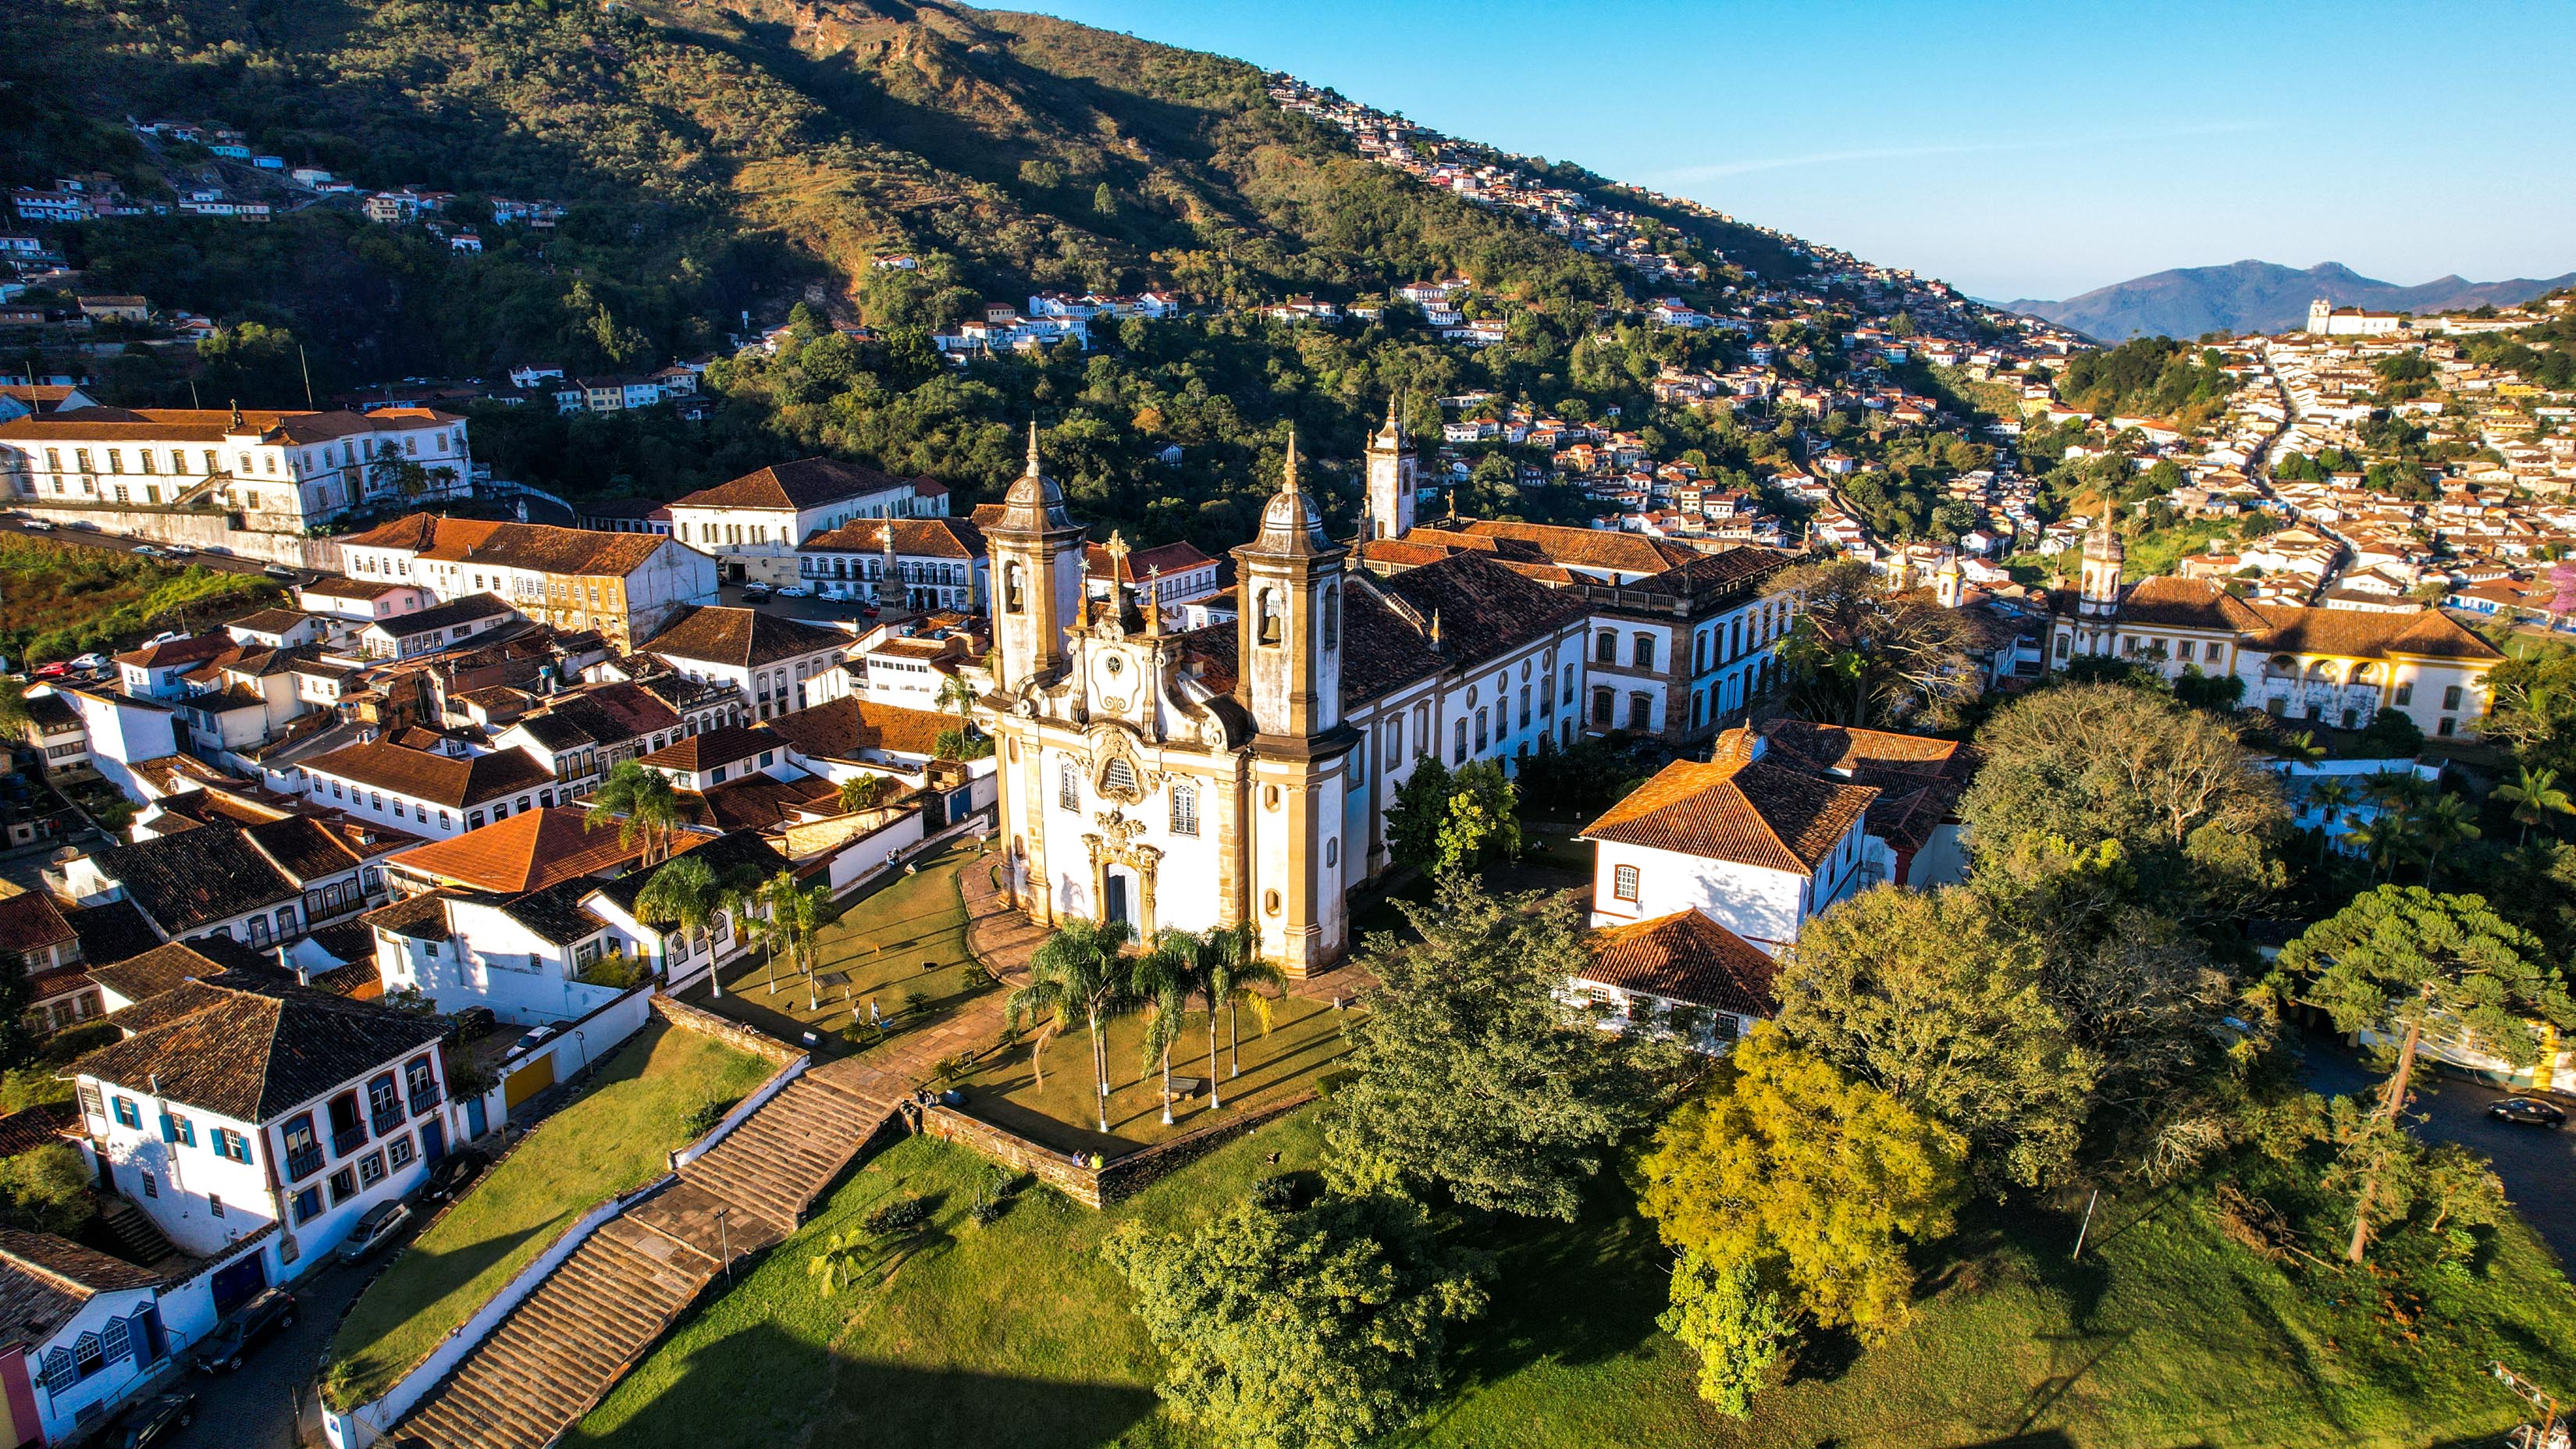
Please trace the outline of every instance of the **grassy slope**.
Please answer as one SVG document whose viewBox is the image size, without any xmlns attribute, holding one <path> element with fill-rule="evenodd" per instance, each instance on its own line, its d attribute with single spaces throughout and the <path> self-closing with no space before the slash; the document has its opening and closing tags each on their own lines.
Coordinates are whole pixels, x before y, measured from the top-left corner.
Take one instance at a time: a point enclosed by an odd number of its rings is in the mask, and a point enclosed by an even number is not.
<svg viewBox="0 0 2576 1449">
<path fill-rule="evenodd" d="M 36 662 L 69 657 L 89 649 L 133 644 L 156 626 L 176 627 L 184 610 L 188 624 L 205 628 L 274 600 L 280 590 L 260 576 L 220 572 L 199 567 L 173 568 L 103 549 L 12 535 L 0 538 L 0 634 L 12 656 L 23 654 Z"/>
<path fill-rule="evenodd" d="M 1502 1274 L 1494 1312 L 1469 1335 L 1457 1394 L 1410 1442 L 1481 1449 L 1843 1444 L 1949 1446 L 2049 1434 L 2065 1446 L 2416 1445 L 2494 1432 L 2514 1421 L 2513 1404 L 2481 1374 L 2488 1357 L 2506 1355 L 2547 1381 L 2576 1375 L 2576 1300 L 2525 1233 L 2500 1240 L 2485 1278 L 2463 1283 L 2408 1338 L 2225 1242 L 2185 1196 L 2104 1206 L 2085 1265 L 2066 1264 L 2073 1223 L 2037 1213 L 1985 1226 L 1908 1332 L 1865 1354 L 1823 1345 L 1820 1372 L 1775 1392 L 1740 1426 L 1708 1413 L 1692 1394 L 1689 1358 L 1654 1328 L 1666 1258 L 1649 1230 L 1608 1190 L 1584 1223 L 1496 1231 Z M 854 1178 L 798 1237 L 685 1324 L 578 1431 L 575 1442 L 614 1449 L 724 1449 L 851 1442 L 882 1446 L 1157 1446 L 1201 1443 L 1151 1397 L 1154 1356 L 1124 1308 L 1124 1290 L 1092 1251 L 1112 1223 L 1129 1215 L 1175 1227 L 1206 1218 L 1263 1173 L 1312 1164 L 1318 1137 L 1311 1112 L 1267 1128 L 1105 1217 L 1035 1194 L 988 1228 L 964 1219 L 981 1164 L 963 1151 L 918 1138 L 899 1144 Z M 940 1198 L 935 1232 L 886 1282 L 822 1300 L 806 1275 L 811 1245 L 900 1191 Z"/>
<path fill-rule="evenodd" d="M 702 1034 L 678 1031 L 655 1019 L 604 1066 L 587 1094 L 543 1123 L 534 1135 L 409 1247 L 363 1294 L 331 1343 L 330 1361 L 350 1366 L 334 1401 L 353 1404 L 373 1397 L 459 1325 L 584 1211 L 663 1172 L 669 1151 L 685 1144 L 685 1122 L 703 1103 L 738 1099 L 757 1087 L 773 1070 L 768 1062 Z"/>
</svg>

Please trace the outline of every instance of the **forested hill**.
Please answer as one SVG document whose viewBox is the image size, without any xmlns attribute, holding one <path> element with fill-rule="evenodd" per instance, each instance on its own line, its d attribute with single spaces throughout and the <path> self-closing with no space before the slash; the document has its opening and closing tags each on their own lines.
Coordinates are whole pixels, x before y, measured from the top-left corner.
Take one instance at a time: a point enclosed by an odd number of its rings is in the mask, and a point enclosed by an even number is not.
<svg viewBox="0 0 2576 1449">
<path fill-rule="evenodd" d="M 1298 291 L 1348 295 L 1458 268 L 1540 300 L 1596 300 L 1616 289 L 1608 268 L 1532 230 L 1364 162 L 1333 133 L 1270 105 L 1255 67 L 1036 16 L 927 5 L 798 4 L 775 0 L 623 5 L 417 0 L 370 6 L 343 0 L 96 0 L 30 7 L 0 62 L 11 88 L 0 167 L 14 186 L 104 168 L 141 195 L 168 197 L 167 157 L 133 138 L 121 121 L 168 117 L 236 126 L 257 149 L 328 167 L 366 189 L 416 184 L 477 197 L 549 197 L 577 204 L 550 268 L 581 267 L 606 315 L 563 316 L 560 283 L 505 275 L 480 279 L 483 298 L 447 298 L 411 340 L 376 340 L 381 360 L 352 359 L 354 373 L 464 372 L 573 347 L 572 366 L 627 362 L 626 352 L 707 350 L 716 318 L 731 322 L 799 277 L 866 278 L 879 252 L 946 253 L 957 268 L 882 280 L 868 320 L 889 325 L 951 321 L 980 296 L 1167 286 L 1213 301 L 1271 301 Z M 317 339 L 366 349 L 358 318 L 336 339 L 304 291 L 408 305 L 399 255 L 331 258 L 329 238 L 282 237 L 173 303 L 213 311 L 269 300 Z M 109 260 L 133 284 L 167 283 L 195 258 L 121 245 Z"/>
</svg>

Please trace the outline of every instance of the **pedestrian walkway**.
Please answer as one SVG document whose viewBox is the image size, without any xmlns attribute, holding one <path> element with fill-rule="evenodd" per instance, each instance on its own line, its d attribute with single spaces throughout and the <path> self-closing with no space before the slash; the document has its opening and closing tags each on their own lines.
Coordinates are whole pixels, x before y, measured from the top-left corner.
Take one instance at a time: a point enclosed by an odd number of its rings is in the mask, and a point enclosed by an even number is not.
<svg viewBox="0 0 2576 1449">
<path fill-rule="evenodd" d="M 938 1022 L 913 1028 L 853 1055 L 812 1067 L 747 1118 L 715 1148 L 679 1169 L 676 1182 L 598 1228 L 395 1428 L 390 1440 L 438 1449 L 542 1449 L 589 1412 L 727 1264 L 782 1241 L 946 1058 L 991 1045 L 1002 1027 L 1002 991 L 981 994 Z M 1006 984 L 1025 973 L 1027 958 L 1045 933 L 1005 905 L 980 860 L 960 872 L 972 950 Z"/>
</svg>

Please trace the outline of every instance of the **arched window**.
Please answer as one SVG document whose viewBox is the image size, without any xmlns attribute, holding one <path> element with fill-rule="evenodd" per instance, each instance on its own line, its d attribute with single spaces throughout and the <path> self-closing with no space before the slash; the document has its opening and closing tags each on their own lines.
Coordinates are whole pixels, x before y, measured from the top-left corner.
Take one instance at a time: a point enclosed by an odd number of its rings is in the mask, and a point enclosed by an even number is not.
<svg viewBox="0 0 2576 1449">
<path fill-rule="evenodd" d="M 1339 591 L 1337 586 L 1328 586 L 1323 597 L 1322 628 L 1323 646 L 1328 649 L 1338 648 L 1340 642 Z"/>
<path fill-rule="evenodd" d="M 1170 830 L 1173 835 L 1194 837 L 1199 834 L 1196 785 L 1188 781 L 1175 781 L 1170 788 Z"/>
<path fill-rule="evenodd" d="M 1113 794 L 1138 792 L 1138 783 L 1132 766 L 1123 758 L 1114 758 L 1105 765 L 1102 774 L 1102 792 Z"/>
<path fill-rule="evenodd" d="M 1006 612 L 1013 613 L 1025 612 L 1024 589 L 1025 580 L 1023 564 L 1014 560 L 1006 563 L 1004 570 L 1004 607 Z"/>
<path fill-rule="evenodd" d="M 1264 645 L 1278 645 L 1281 637 L 1280 624 L 1279 596 L 1275 590 L 1266 588 L 1259 592 L 1257 642 Z"/>
<path fill-rule="evenodd" d="M 1059 807 L 1066 810 L 1080 810 L 1080 784 L 1079 771 L 1073 759 L 1068 756 L 1060 761 L 1059 782 Z"/>
</svg>

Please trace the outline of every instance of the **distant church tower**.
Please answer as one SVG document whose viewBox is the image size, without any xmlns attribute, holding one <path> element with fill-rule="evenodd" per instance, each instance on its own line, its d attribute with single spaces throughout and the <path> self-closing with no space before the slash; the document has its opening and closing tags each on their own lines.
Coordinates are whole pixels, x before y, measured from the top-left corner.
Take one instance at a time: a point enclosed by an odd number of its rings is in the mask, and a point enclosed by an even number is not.
<svg viewBox="0 0 2576 1449">
<path fill-rule="evenodd" d="M 1036 423 L 1031 421 L 1026 472 L 1008 488 L 999 520 L 984 529 L 990 553 L 992 605 L 1000 693 L 1011 696 L 1029 683 L 1055 675 L 1067 661 L 1065 629 L 1077 618 L 1084 584 L 1084 528 L 1071 517 L 1061 486 L 1042 473 Z"/>
<path fill-rule="evenodd" d="M 1402 538 L 1414 526 L 1417 489 L 1417 461 L 1398 414 L 1397 399 L 1391 395 L 1385 425 L 1369 439 L 1366 450 L 1368 538 Z"/>
<path fill-rule="evenodd" d="M 2331 329 L 2333 305 L 2329 298 L 2319 297 L 2312 300 L 2308 313 L 2307 332 L 2314 335 L 2326 335 Z"/>
<path fill-rule="evenodd" d="M 1302 492 L 1292 432 L 1281 487 L 1265 504 L 1258 538 L 1232 551 L 1239 581 L 1238 696 L 1258 731 L 1251 744 L 1252 913 L 1262 954 L 1300 977 L 1340 957 L 1347 943 L 1346 890 L 1365 868 L 1344 842 L 1345 796 L 1366 784 L 1356 749 L 1363 740 L 1342 721 L 1341 688 L 1346 549 L 1328 540 L 1317 505 Z"/>
<path fill-rule="evenodd" d="M 2114 510 L 2107 503 L 2096 528 L 2089 533 L 2083 546 L 2078 611 L 2077 653 L 2107 655 L 2113 652 L 2112 635 L 2120 602 L 2125 553 L 2124 543 L 2113 525 Z"/>
</svg>

